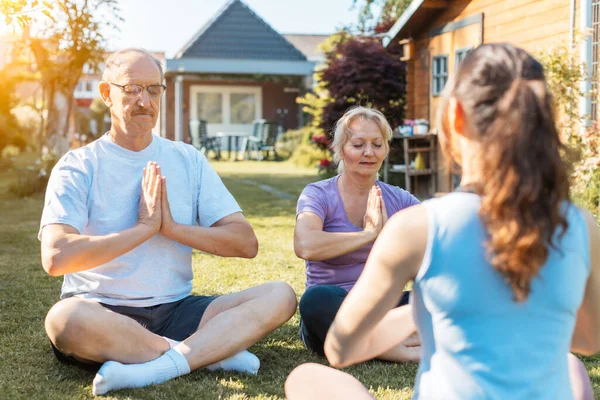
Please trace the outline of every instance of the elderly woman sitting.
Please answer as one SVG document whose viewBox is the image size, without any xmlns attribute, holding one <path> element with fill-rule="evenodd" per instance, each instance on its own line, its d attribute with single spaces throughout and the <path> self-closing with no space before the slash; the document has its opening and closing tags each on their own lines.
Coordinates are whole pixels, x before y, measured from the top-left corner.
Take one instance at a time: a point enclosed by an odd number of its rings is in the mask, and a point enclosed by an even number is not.
<svg viewBox="0 0 600 400">
<path fill-rule="evenodd" d="M 301 317 L 300 336 L 306 347 L 322 356 L 325 337 L 341 304 L 358 279 L 362 272 L 373 243 L 390 215 L 420 202 L 407 191 L 377 180 L 379 170 L 389 151 L 389 142 L 391 138 L 391 128 L 383 114 L 376 110 L 363 107 L 349 109 L 336 124 L 333 145 L 335 161 L 339 164 L 339 175 L 329 179 L 310 184 L 304 189 L 298 200 L 294 244 L 296 254 L 306 261 L 307 289 L 300 301 L 300 311 Z M 419 360 L 419 342 L 415 335 L 402 344 L 380 355 L 379 358 L 391 361 Z M 408 292 L 404 292 L 399 307 L 408 303 Z"/>
</svg>

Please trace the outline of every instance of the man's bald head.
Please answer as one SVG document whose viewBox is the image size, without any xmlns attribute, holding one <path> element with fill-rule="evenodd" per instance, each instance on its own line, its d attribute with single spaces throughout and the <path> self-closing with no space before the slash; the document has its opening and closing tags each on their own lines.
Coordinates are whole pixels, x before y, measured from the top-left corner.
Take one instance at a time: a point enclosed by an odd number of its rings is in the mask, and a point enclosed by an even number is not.
<svg viewBox="0 0 600 400">
<path fill-rule="evenodd" d="M 105 63 L 105 68 L 102 76 L 102 80 L 109 82 L 116 80 L 119 75 L 132 65 L 135 61 L 141 57 L 152 61 L 156 66 L 160 74 L 161 83 L 164 79 L 164 74 L 162 65 L 156 57 L 146 50 L 139 48 L 128 48 L 115 52 L 109 56 Z"/>
</svg>

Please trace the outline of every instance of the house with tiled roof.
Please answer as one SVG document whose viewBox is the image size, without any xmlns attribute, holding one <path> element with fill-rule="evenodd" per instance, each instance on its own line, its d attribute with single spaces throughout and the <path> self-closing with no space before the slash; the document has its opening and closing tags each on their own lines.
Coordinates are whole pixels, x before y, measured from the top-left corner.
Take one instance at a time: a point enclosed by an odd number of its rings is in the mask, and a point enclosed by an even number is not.
<svg viewBox="0 0 600 400">
<path fill-rule="evenodd" d="M 329 35 L 303 34 L 283 34 L 284 38 L 292 44 L 306 56 L 308 60 L 318 63 L 325 63 L 325 55 L 319 46 L 322 44 L 328 39 Z"/>
<path fill-rule="evenodd" d="M 165 77 L 167 85 L 166 99 L 163 103 L 161 132 L 171 139 L 190 142 L 188 122 L 193 119 L 207 120 L 208 136 L 229 132 L 243 135 L 251 133 L 253 120 L 262 118 L 282 123 L 285 129 L 294 128 L 302 125 L 302 113 L 296 99 L 300 93 L 310 87 L 312 74 L 317 61 L 311 60 L 240 0 L 233 0 L 228 3 L 188 41 L 174 57 L 167 60 Z"/>
</svg>

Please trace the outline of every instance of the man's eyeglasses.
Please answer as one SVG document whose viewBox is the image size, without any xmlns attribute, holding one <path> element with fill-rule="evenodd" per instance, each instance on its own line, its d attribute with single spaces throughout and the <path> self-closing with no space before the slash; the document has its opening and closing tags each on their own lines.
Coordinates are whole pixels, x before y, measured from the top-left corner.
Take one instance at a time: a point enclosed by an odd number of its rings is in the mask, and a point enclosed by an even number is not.
<svg viewBox="0 0 600 400">
<path fill-rule="evenodd" d="M 141 95 L 144 89 L 147 90 L 150 97 L 157 98 L 161 96 L 164 92 L 166 90 L 166 86 L 162 84 L 155 84 L 146 86 L 135 84 L 120 85 L 112 82 L 108 82 L 108 83 L 121 89 L 124 93 L 126 95 L 134 97 Z"/>
</svg>

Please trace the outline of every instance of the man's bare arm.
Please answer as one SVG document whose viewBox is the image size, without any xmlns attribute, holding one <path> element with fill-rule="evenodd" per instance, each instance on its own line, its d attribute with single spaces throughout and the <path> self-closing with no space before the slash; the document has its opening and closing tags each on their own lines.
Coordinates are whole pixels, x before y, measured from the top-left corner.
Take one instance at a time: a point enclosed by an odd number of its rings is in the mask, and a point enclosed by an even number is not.
<svg viewBox="0 0 600 400">
<path fill-rule="evenodd" d="M 50 224 L 43 227 L 41 241 L 41 252 L 43 269 L 51 276 L 60 276 L 66 274 L 90 269 L 110 261 L 126 253 L 147 240 L 159 231 L 161 223 L 161 204 L 160 200 L 162 179 L 158 173 L 155 163 L 150 163 L 144 170 L 142 185 L 142 192 L 139 202 L 139 212 L 138 223 L 133 227 L 123 231 L 101 236 L 80 235 L 77 229 L 69 225 L 61 224 Z"/>
<path fill-rule="evenodd" d="M 61 276 L 65 274 L 87 270 L 108 262 L 126 253 L 147 240 L 155 234 L 149 227 L 143 224 L 138 224 L 134 227 L 121 232 L 100 236 L 80 235 L 76 229 L 71 226 L 62 224 L 52 224 L 44 227 L 42 233 L 42 244 L 41 251 L 43 268 L 50 276 Z"/>
<path fill-rule="evenodd" d="M 173 219 L 170 209 L 167 192 L 166 177 L 162 176 L 162 195 L 161 199 L 162 211 L 162 218 L 160 232 L 165 237 L 204 252 L 225 257 L 234 257 L 251 258 L 255 257 L 258 251 L 258 242 L 252 227 L 240 211 L 227 216 L 216 222 L 210 227 L 204 227 L 193 225 L 179 224 Z"/>
<path fill-rule="evenodd" d="M 225 257 L 234 257 L 251 258 L 255 257 L 258 251 L 258 242 L 254 232 L 251 226 L 242 213 L 238 212 L 225 217 L 218 221 L 210 227 L 204 227 L 192 225 L 174 224 L 167 230 L 161 228 L 161 233 L 170 239 L 204 252 Z"/>
</svg>

